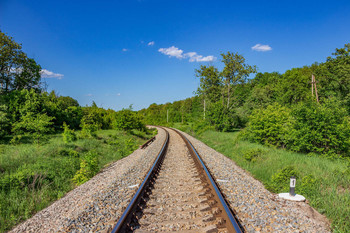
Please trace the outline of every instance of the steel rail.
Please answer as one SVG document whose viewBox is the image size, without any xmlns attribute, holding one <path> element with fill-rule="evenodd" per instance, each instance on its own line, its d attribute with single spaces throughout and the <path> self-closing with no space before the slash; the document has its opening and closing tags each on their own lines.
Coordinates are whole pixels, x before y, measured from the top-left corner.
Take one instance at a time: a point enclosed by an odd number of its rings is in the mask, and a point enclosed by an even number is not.
<svg viewBox="0 0 350 233">
<path fill-rule="evenodd" d="M 214 189 L 217 196 L 220 201 L 221 206 L 223 207 L 228 218 L 230 223 L 235 231 L 238 233 L 245 232 L 244 228 L 238 221 L 235 217 L 227 203 L 220 190 L 206 166 L 200 155 L 198 153 L 190 141 L 181 133 L 178 130 L 174 129 L 174 131 L 178 133 L 187 143 L 193 152 L 200 163 L 202 168 L 205 172 L 207 177 L 209 180 L 211 185 Z"/>
<path fill-rule="evenodd" d="M 196 163 L 198 168 L 204 170 L 205 178 L 214 191 L 213 193 L 216 197 L 217 203 L 221 208 L 220 209 L 224 210 L 225 215 L 224 216 L 225 224 L 229 232 L 245 232 L 244 228 L 239 222 L 236 218 L 233 213 L 222 194 L 218 186 L 212 176 L 210 172 L 207 168 L 204 162 L 190 141 L 180 132 L 174 129 L 171 129 L 181 136 L 194 159 L 195 163 Z M 132 214 L 135 214 L 138 202 L 140 201 L 142 197 L 151 181 L 164 158 L 166 149 L 168 145 L 169 138 L 169 134 L 167 130 L 162 127 L 159 127 L 164 129 L 166 133 L 166 139 L 154 163 L 128 206 L 122 215 L 113 229 L 111 233 L 120 232 L 124 232 L 126 226 L 132 217 Z"/>
<path fill-rule="evenodd" d="M 126 223 L 130 213 L 136 208 L 138 201 L 142 196 L 145 190 L 146 185 L 148 185 L 150 181 L 150 179 L 155 172 L 157 168 L 160 164 L 162 160 L 164 157 L 166 149 L 168 145 L 169 138 L 169 134 L 167 130 L 164 129 L 166 133 L 166 139 L 154 163 L 147 174 L 145 178 L 138 189 L 136 193 L 125 210 L 123 214 L 119 219 L 117 223 L 111 232 L 113 233 L 120 232 L 120 231 L 125 223 Z"/>
</svg>

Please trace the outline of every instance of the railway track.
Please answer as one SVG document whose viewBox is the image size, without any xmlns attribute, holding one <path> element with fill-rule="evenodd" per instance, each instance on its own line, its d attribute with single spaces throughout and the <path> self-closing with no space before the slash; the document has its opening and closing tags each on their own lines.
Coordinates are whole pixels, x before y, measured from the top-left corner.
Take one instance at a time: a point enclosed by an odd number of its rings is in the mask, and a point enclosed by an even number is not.
<svg viewBox="0 0 350 233">
<path fill-rule="evenodd" d="M 244 232 L 244 228 L 239 223 L 228 206 L 225 200 L 211 175 L 193 146 L 182 134 L 177 131 L 166 128 L 162 128 L 167 131 L 166 139 L 151 169 L 150 169 L 130 203 L 114 228 L 111 232 L 165 232 L 178 231 L 190 233 L 195 232 Z"/>
</svg>

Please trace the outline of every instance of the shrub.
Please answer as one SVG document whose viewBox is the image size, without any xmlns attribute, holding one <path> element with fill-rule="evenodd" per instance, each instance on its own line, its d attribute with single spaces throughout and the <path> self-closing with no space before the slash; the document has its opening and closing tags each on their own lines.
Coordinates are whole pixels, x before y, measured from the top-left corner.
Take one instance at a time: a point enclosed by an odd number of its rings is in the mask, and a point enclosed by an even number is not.
<svg viewBox="0 0 350 233">
<path fill-rule="evenodd" d="M 80 133 L 80 137 L 83 138 L 92 138 L 96 137 L 96 132 L 98 129 L 98 125 L 96 124 L 91 124 L 83 123 L 82 125 L 82 129 Z"/>
<path fill-rule="evenodd" d="M 246 151 L 245 151 L 243 155 L 244 159 L 250 162 L 255 162 L 259 156 L 260 157 L 264 152 L 264 151 L 260 149 L 251 149 Z"/>
<path fill-rule="evenodd" d="M 292 118 L 290 109 L 282 106 L 276 103 L 277 104 L 270 105 L 265 109 L 260 109 L 254 110 L 249 118 L 248 126 L 243 133 L 243 137 L 251 140 L 257 142 L 268 145 L 274 145 L 283 147 L 288 143 L 289 139 L 289 134 L 291 130 L 294 123 L 294 119 Z"/>
<path fill-rule="evenodd" d="M 340 102 L 334 99 L 331 99 L 322 104 L 310 101 L 301 103 L 294 107 L 292 113 L 295 119 L 294 128 L 291 134 L 291 142 L 288 147 L 294 151 L 303 152 L 312 152 L 325 154 L 331 157 L 338 154 L 348 156 L 350 148 L 350 121 L 347 115 L 347 110 L 341 106 Z"/>
<path fill-rule="evenodd" d="M 80 168 L 76 173 L 72 180 L 76 185 L 80 185 L 84 183 L 90 179 L 92 177 L 99 171 L 99 168 L 98 163 L 99 165 L 98 155 L 96 152 L 92 152 L 90 151 L 85 155 L 81 161 L 80 166 Z"/>
<path fill-rule="evenodd" d="M 136 129 L 141 131 L 145 131 L 145 125 L 142 120 L 142 116 L 140 114 L 129 109 L 124 109 L 116 113 L 116 117 L 114 123 L 115 128 L 118 129 L 122 130 L 129 131 L 133 129 Z"/>
<path fill-rule="evenodd" d="M 63 137 L 63 141 L 66 143 L 72 142 L 77 140 L 76 134 L 75 134 L 74 130 L 68 128 L 70 127 L 64 122 L 63 125 L 64 131 L 62 135 Z"/>
<path fill-rule="evenodd" d="M 232 109 L 228 109 L 225 105 L 224 107 L 221 102 L 216 102 L 211 105 L 208 109 L 207 115 L 210 123 L 215 126 L 215 129 L 221 131 L 225 132 L 234 130 L 234 128 L 242 127 L 242 123 L 240 118 Z"/>
<path fill-rule="evenodd" d="M 297 179 L 299 176 L 298 171 L 292 166 L 287 166 L 282 169 L 278 170 L 276 173 L 272 175 L 271 180 L 271 181 L 267 186 L 270 190 L 277 193 L 278 192 L 288 192 L 289 190 L 289 184 L 290 178 L 291 176 L 295 176 Z"/>
</svg>

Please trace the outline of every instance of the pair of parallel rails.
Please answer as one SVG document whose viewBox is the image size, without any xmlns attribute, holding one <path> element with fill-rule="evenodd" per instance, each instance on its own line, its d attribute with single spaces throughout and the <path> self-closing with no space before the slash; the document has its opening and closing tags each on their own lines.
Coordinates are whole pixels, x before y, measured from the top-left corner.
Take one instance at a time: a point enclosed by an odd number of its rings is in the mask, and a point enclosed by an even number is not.
<svg viewBox="0 0 350 233">
<path fill-rule="evenodd" d="M 135 222 L 138 222 L 139 215 L 136 213 L 140 213 L 144 207 L 151 192 L 161 167 L 168 148 L 169 140 L 169 128 L 159 127 L 165 130 L 166 134 L 166 138 L 159 153 L 140 186 L 122 215 L 113 229 L 111 233 L 124 232 L 133 232 L 135 229 Z M 182 138 L 185 143 L 187 148 L 193 159 L 196 167 L 201 176 L 201 181 L 208 185 L 206 191 L 208 191 L 212 201 L 212 206 L 220 210 L 215 213 L 215 217 L 222 219 L 219 227 L 227 230 L 227 232 L 245 232 L 244 227 L 240 224 L 233 211 L 232 211 L 207 167 L 201 157 L 188 139 L 183 134 L 176 130 L 173 130 Z M 154 138 L 146 142 L 141 148 L 144 148 L 156 139 Z"/>
</svg>

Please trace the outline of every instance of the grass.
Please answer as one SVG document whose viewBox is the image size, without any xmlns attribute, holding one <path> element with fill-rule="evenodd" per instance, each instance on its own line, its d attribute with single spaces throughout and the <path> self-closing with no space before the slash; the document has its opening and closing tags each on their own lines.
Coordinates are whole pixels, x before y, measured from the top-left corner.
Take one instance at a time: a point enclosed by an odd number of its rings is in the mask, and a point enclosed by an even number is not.
<svg viewBox="0 0 350 233">
<path fill-rule="evenodd" d="M 218 132 L 212 130 L 208 130 L 198 135 L 194 134 L 194 136 L 209 146 L 233 160 L 238 165 L 249 172 L 254 177 L 262 182 L 266 188 L 273 192 L 288 192 L 289 186 L 289 178 L 288 174 L 283 174 L 282 168 L 292 167 L 298 175 L 296 190 L 297 193 L 305 196 L 308 200 L 310 205 L 326 216 L 331 222 L 333 232 L 347 232 L 350 228 L 350 166 L 349 161 L 341 159 L 332 160 L 317 156 L 309 156 L 306 154 L 292 152 L 282 149 L 269 147 L 239 139 L 239 132 L 228 133 Z M 189 126 L 174 125 L 176 127 L 193 133 Z M 287 179 L 280 178 L 286 177 Z"/>
<path fill-rule="evenodd" d="M 64 143 L 61 134 L 51 135 L 48 141 L 42 145 L 26 143 L 16 145 L 0 144 L 0 232 L 5 232 L 13 227 L 49 205 L 54 201 L 63 197 L 69 191 L 77 186 L 72 179 L 80 168 L 80 164 L 86 154 L 92 152 L 98 157 L 98 171 L 114 161 L 118 160 L 129 154 L 154 134 L 134 131 L 128 133 L 114 130 L 102 130 L 97 132 L 96 137 L 86 138 L 69 143 Z"/>
</svg>

